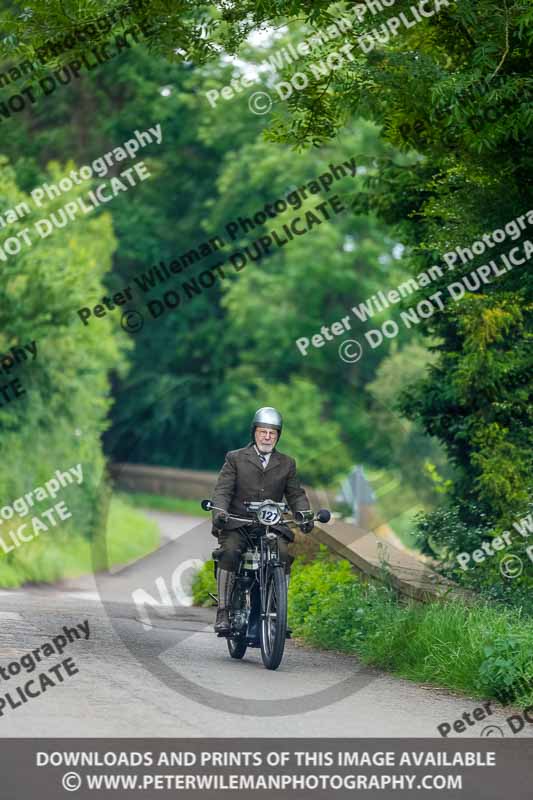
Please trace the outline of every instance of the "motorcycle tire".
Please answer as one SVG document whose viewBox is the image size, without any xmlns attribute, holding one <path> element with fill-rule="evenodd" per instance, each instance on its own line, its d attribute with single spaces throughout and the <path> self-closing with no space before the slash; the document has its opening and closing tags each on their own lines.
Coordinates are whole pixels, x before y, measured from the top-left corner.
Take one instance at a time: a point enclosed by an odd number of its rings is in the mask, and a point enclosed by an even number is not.
<svg viewBox="0 0 533 800">
<path fill-rule="evenodd" d="M 231 657 L 235 659 L 242 659 L 246 653 L 247 647 L 246 637 L 239 637 L 237 638 L 228 638 L 227 640 L 228 650 Z"/>
<path fill-rule="evenodd" d="M 227 638 L 227 644 L 230 657 L 236 659 L 242 659 L 245 654 L 247 647 L 247 643 L 245 634 L 239 633 Z M 236 612 L 240 610 L 244 606 L 245 598 L 243 591 L 237 583 L 234 586 L 231 598 L 231 607 Z"/>
<path fill-rule="evenodd" d="M 264 666 L 268 669 L 273 670 L 277 669 L 282 660 L 285 644 L 287 624 L 287 588 L 284 567 L 280 565 L 272 568 L 268 575 L 265 593 L 265 607 L 263 611 L 260 628 L 261 653 Z"/>
</svg>

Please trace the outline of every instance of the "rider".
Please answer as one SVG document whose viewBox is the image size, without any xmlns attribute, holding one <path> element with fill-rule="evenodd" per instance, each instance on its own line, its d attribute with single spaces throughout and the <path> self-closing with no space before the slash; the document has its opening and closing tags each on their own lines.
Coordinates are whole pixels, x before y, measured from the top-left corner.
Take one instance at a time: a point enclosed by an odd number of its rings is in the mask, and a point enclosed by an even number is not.
<svg viewBox="0 0 533 800">
<path fill-rule="evenodd" d="M 213 505 L 228 513 L 213 512 L 213 534 L 219 537 L 220 555 L 218 561 L 218 607 L 215 629 L 219 634 L 230 630 L 228 608 L 235 575 L 242 552 L 247 549 L 246 534 L 251 528 L 228 518 L 227 513 L 244 518 L 252 518 L 245 508 L 244 501 L 256 501 L 271 500 L 281 503 L 284 495 L 292 512 L 310 510 L 308 498 L 297 477 L 295 459 L 276 451 L 276 445 L 282 433 L 282 417 L 274 407 L 263 407 L 256 412 L 252 422 L 251 431 L 252 441 L 245 447 L 227 453 L 225 462 L 217 480 L 212 499 Z M 292 558 L 288 552 L 288 542 L 294 540 L 294 533 L 285 525 L 281 523 L 273 528 L 278 534 L 279 553 L 288 577 Z M 312 521 L 299 526 L 304 533 L 310 532 L 315 525 Z"/>
</svg>

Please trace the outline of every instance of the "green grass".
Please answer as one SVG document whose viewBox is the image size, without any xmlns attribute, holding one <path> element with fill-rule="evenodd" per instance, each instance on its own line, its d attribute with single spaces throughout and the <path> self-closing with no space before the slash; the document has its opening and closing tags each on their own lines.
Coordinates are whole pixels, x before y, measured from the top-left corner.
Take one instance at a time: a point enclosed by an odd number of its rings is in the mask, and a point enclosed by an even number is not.
<svg viewBox="0 0 533 800">
<path fill-rule="evenodd" d="M 120 498 L 112 498 L 111 503 L 107 533 L 107 546 L 109 566 L 125 563 L 135 560 L 157 549 L 160 543 L 160 535 L 158 525 Z"/>
<path fill-rule="evenodd" d="M 59 529 L 51 529 L 7 554 L 0 554 L 0 587 L 7 588 L 17 587 L 27 583 L 53 583 L 63 578 L 74 577 L 94 572 L 91 543 L 76 531 L 74 519 Z M 109 566 L 127 563 L 157 549 L 160 539 L 158 526 L 137 510 L 129 506 L 121 499 L 113 497 L 110 505 L 106 538 Z M 104 568 L 105 564 L 96 564 L 97 570 Z"/>
<path fill-rule="evenodd" d="M 211 512 L 204 512 L 200 506 L 200 501 L 196 500 L 190 500 L 164 496 L 147 493 L 128 493 L 119 495 L 124 501 L 133 506 L 147 509 L 181 513 L 194 516 L 205 517 Z"/>
<path fill-rule="evenodd" d="M 295 633 L 313 645 L 355 654 L 365 663 L 388 670 L 413 681 L 432 684 L 483 698 L 497 697 L 498 691 L 520 683 L 530 685 L 529 689 L 517 692 L 515 704 L 533 702 L 533 619 L 516 610 L 481 602 L 467 605 L 459 601 L 424 604 L 400 601 L 392 590 L 380 584 L 363 582 L 345 561 L 330 562 L 323 553 L 321 558 L 308 565 L 298 566 L 294 569 L 289 596 L 289 615 Z"/>
<path fill-rule="evenodd" d="M 289 622 L 296 636 L 317 647 L 355 654 L 366 664 L 385 669 L 409 680 L 438 686 L 484 699 L 497 698 L 499 692 L 512 688 L 514 693 L 513 705 L 526 705 L 533 702 L 533 619 L 516 610 L 480 602 L 467 605 L 458 601 L 423 604 L 399 600 L 394 591 L 376 582 L 365 583 L 355 574 L 347 561 L 330 559 L 323 548 L 318 559 L 306 564 L 296 561 L 293 566 L 289 598 Z M 196 577 L 193 586 L 194 603 L 210 604 L 207 591 L 215 591 L 211 562 L 207 563 Z"/>
</svg>

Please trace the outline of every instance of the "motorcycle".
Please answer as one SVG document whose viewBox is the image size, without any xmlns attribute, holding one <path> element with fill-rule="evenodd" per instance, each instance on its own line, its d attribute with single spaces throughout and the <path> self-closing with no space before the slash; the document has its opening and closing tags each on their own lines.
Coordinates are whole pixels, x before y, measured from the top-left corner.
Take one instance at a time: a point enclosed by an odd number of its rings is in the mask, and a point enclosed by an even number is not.
<svg viewBox="0 0 533 800">
<path fill-rule="evenodd" d="M 206 511 L 220 511 L 229 519 L 237 521 L 254 529 L 246 533 L 247 549 L 242 553 L 236 575 L 229 606 L 230 632 L 222 635 L 227 639 L 229 653 L 232 658 L 242 659 L 248 647 L 260 647 L 263 664 L 267 669 L 276 670 L 282 660 L 287 632 L 287 585 L 284 566 L 279 557 L 278 540 L 279 534 L 271 528 L 279 524 L 300 526 L 311 521 L 327 523 L 331 517 L 329 510 L 321 509 L 315 516 L 313 511 L 296 512 L 290 517 L 287 504 L 269 500 L 244 503 L 246 509 L 254 518 L 242 518 L 228 514 L 225 510 L 215 507 L 210 500 L 202 500 L 201 507 Z M 220 551 L 214 550 L 215 578 Z"/>
</svg>

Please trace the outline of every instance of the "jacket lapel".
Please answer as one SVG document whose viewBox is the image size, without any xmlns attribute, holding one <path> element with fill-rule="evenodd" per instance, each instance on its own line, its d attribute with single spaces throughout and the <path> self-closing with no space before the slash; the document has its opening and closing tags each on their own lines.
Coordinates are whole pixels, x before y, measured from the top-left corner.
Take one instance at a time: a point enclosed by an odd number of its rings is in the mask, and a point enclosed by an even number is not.
<svg viewBox="0 0 533 800">
<path fill-rule="evenodd" d="M 259 457 L 255 451 L 253 445 L 247 448 L 246 455 L 248 460 L 262 472 L 263 472 L 263 466 Z"/>
</svg>

